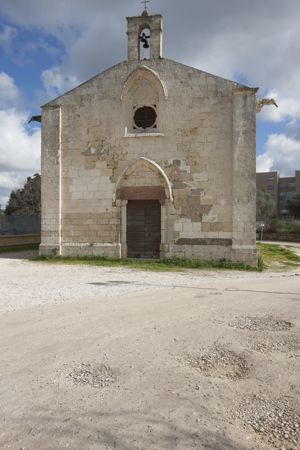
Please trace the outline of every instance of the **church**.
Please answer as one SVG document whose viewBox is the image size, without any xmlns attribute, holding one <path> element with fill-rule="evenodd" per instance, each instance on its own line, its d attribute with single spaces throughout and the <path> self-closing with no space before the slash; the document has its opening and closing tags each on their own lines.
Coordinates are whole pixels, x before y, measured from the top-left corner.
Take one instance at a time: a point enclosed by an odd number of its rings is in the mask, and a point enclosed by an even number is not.
<svg viewBox="0 0 300 450">
<path fill-rule="evenodd" d="M 42 238 L 40 248 L 40 255 L 84 256 L 89 255 L 122 258 L 164 259 L 174 257 L 204 260 L 225 260 L 256 264 L 255 202 L 256 190 L 256 89 L 193 68 L 163 57 L 163 19 L 161 15 L 150 15 L 146 9 L 140 16 L 127 18 L 128 54 L 127 60 L 116 65 L 50 102 L 42 107 Z"/>
</svg>

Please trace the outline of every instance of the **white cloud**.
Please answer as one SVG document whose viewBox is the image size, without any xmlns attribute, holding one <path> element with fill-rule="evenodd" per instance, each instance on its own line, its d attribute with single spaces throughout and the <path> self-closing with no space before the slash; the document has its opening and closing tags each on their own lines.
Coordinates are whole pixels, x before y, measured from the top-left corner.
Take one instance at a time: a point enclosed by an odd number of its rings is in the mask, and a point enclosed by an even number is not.
<svg viewBox="0 0 300 450">
<path fill-rule="evenodd" d="M 80 83 L 76 76 L 72 75 L 64 75 L 58 67 L 53 67 L 52 69 L 48 69 L 42 72 L 41 78 L 44 87 L 49 98 L 53 98 L 71 89 Z"/>
<path fill-rule="evenodd" d="M 17 110 L 21 97 L 21 93 L 15 83 L 14 79 L 2 71 L 0 74 L 0 169 L 0 205 L 5 204 L 12 189 L 19 187 L 23 184 L 27 177 L 40 170 L 40 128 L 33 128 L 31 133 L 26 127 L 29 113 Z"/>
<path fill-rule="evenodd" d="M 258 95 L 263 96 L 268 89 L 276 90 L 281 109 L 287 101 L 289 110 L 298 109 L 293 100 L 300 97 L 300 69 L 299 48 L 300 32 L 298 21 L 300 10 L 300 2 L 296 0 L 272 0 L 244 2 L 237 0 L 212 0 L 203 3 L 196 0 L 189 0 L 189 8 L 180 0 L 152 0 L 149 12 L 164 14 L 165 23 L 164 30 L 165 55 L 201 69 L 232 79 L 235 73 L 244 73 L 248 78 L 250 84 L 262 87 Z M 62 62 L 44 72 L 43 79 L 50 98 L 52 94 L 56 95 L 71 86 L 75 80 L 83 81 L 109 67 L 114 63 L 126 58 L 126 16 L 140 14 L 139 6 L 130 0 L 103 0 L 53 0 L 36 4 L 36 0 L 1 0 L 0 13 L 12 23 L 28 28 L 37 27 L 41 30 L 56 37 L 66 50 L 66 55 Z M 271 120 L 280 120 L 285 113 L 276 112 L 264 113 L 263 118 L 269 120 L 266 114 L 271 114 Z"/>
<path fill-rule="evenodd" d="M 28 119 L 28 114 L 12 108 L 7 110 L 0 110 L 0 134 L 1 138 L 0 143 L 0 169 L 5 170 L 22 170 L 35 171 L 39 170 L 40 164 L 40 128 L 35 128 L 31 136 L 26 129 L 25 125 Z"/>
<path fill-rule="evenodd" d="M 16 186 L 16 177 L 17 173 L 15 172 L 1 172 L 0 175 L 0 185 L 2 189 L 14 189 Z"/>
<path fill-rule="evenodd" d="M 3 72 L 0 72 L 0 110 L 6 108 L 11 105 L 12 105 L 19 101 L 21 95 L 19 90 L 15 84 L 14 79 L 10 77 L 10 76 Z"/>
<path fill-rule="evenodd" d="M 14 79 L 4 72 L 0 72 L 0 171 L 0 205 L 5 205 L 11 191 L 16 188 L 21 187 L 28 176 L 40 171 L 40 158 L 41 136 L 40 127 L 27 127 L 29 112 L 23 111 L 18 109 L 22 95 L 15 83 Z"/>
<path fill-rule="evenodd" d="M 296 119 L 300 118 L 300 100 L 296 97 L 289 98 L 280 96 L 279 92 L 273 91 L 268 91 L 264 97 L 265 98 L 273 98 L 276 102 L 278 104 L 278 108 L 272 105 L 263 107 L 262 111 L 259 114 L 259 119 L 264 121 L 279 122 L 286 120 Z"/>
<path fill-rule="evenodd" d="M 59 34 L 59 30 L 63 31 L 67 28 L 77 26 L 81 28 L 82 26 L 86 27 L 93 19 L 97 20 L 100 17 L 115 16 L 119 14 L 122 18 L 127 14 L 133 15 L 136 14 L 136 4 L 132 3 L 132 0 L 114 0 L 113 5 L 111 0 L 85 0 L 85 3 L 81 0 L 59 0 L 43 1 L 38 3 L 34 0 L 13 0 L 1 0 L 0 8 L 3 18 L 7 18 L 9 21 L 25 27 L 36 26 L 55 32 Z"/>
<path fill-rule="evenodd" d="M 256 118 L 260 121 L 279 122 L 290 121 L 282 134 L 272 134 L 267 141 L 264 154 L 258 157 L 258 170 L 276 169 L 291 176 L 295 169 L 300 167 L 299 154 L 300 131 L 297 122 L 300 117 L 300 65 L 299 52 L 300 30 L 299 24 L 300 6 L 299 0 L 253 0 L 249 2 L 235 0 L 200 2 L 196 0 L 189 0 L 188 5 L 180 0 L 152 0 L 149 12 L 163 14 L 165 22 L 164 29 L 164 55 L 187 64 L 227 78 L 234 78 L 236 73 L 242 74 L 246 77 L 245 84 L 260 87 L 258 97 L 274 97 L 280 107 L 266 106 Z M 43 102 L 51 99 L 126 57 L 126 16 L 136 15 L 140 13 L 139 6 L 130 0 L 84 0 L 54 0 L 37 3 L 36 0 L 0 0 L 0 15 L 10 23 L 33 30 L 35 28 L 44 32 L 46 41 L 49 34 L 55 37 L 65 49 L 65 56 L 53 66 L 42 72 L 41 79 L 46 93 Z M 3 35 L 2 42 L 12 42 L 15 31 L 7 28 Z M 23 124 L 20 128 L 28 136 Z"/>
<path fill-rule="evenodd" d="M 15 38 L 17 34 L 17 30 L 13 27 L 6 25 L 0 33 L 0 47 L 4 48 L 5 51 L 8 52 L 10 51 L 13 39 Z"/>
<path fill-rule="evenodd" d="M 292 176 L 294 172 L 300 168 L 300 141 L 297 140 L 284 134 L 271 134 L 268 138 L 265 149 L 265 152 L 257 157 L 257 172 L 279 171 L 281 176 Z"/>
<path fill-rule="evenodd" d="M 25 112 L 20 112 L 13 108 L 5 110 L 0 110 L 0 134 L 1 138 L 0 143 L 0 202 L 3 206 L 8 199 L 11 190 L 22 186 L 27 177 L 32 175 L 37 172 L 40 172 L 40 128 L 34 128 L 31 135 L 26 128 L 26 123 L 29 115 Z"/>
</svg>

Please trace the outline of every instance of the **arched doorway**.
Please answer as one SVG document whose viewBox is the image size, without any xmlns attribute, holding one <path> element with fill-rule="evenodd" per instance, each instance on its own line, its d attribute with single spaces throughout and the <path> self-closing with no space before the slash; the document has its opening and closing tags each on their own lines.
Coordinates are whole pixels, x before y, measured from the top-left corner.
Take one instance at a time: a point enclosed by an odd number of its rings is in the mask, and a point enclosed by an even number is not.
<svg viewBox="0 0 300 450">
<path fill-rule="evenodd" d="M 120 176 L 115 186 L 114 199 L 114 203 L 120 200 L 121 212 L 120 236 L 121 250 L 121 256 L 125 257 L 149 259 L 158 259 L 164 255 L 162 249 L 167 240 L 167 213 L 168 205 L 173 202 L 173 196 L 170 182 L 166 174 L 160 166 L 155 162 L 147 158 L 142 157 L 127 166 Z"/>
</svg>

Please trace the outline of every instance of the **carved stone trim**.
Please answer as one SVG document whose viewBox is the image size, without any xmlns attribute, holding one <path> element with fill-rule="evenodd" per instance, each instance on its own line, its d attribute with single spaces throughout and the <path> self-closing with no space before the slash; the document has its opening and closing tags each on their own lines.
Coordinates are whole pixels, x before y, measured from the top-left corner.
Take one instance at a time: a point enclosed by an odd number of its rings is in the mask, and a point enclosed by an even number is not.
<svg viewBox="0 0 300 450">
<path fill-rule="evenodd" d="M 168 97 L 168 93 L 166 85 L 157 72 L 144 65 L 140 67 L 139 67 L 132 72 L 128 77 L 123 86 L 121 97 L 121 100 L 124 100 L 131 85 L 131 83 L 135 81 L 136 76 L 143 73 L 151 75 L 151 76 L 157 83 L 160 87 L 162 91 L 164 98 L 167 99 Z"/>
</svg>

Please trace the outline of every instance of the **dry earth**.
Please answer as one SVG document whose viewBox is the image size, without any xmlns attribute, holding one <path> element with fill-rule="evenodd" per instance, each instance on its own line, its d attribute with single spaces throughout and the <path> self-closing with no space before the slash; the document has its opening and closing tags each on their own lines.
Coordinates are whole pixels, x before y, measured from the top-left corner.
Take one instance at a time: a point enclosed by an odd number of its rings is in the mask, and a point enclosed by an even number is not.
<svg viewBox="0 0 300 450">
<path fill-rule="evenodd" d="M 0 351 L 0 448 L 19 450 L 97 449 L 138 450 L 184 449 L 234 450 L 300 448 L 300 349 L 300 271 L 287 273 L 207 272 L 197 271 L 158 273 L 116 268 L 102 268 L 82 266 L 51 265 L 29 261 L 16 255 L 0 257 Z"/>
</svg>

